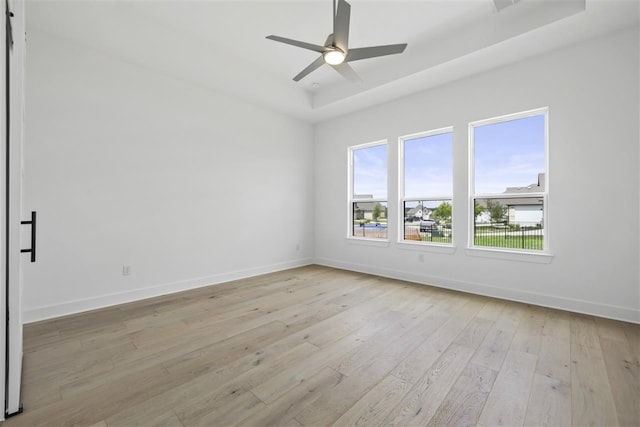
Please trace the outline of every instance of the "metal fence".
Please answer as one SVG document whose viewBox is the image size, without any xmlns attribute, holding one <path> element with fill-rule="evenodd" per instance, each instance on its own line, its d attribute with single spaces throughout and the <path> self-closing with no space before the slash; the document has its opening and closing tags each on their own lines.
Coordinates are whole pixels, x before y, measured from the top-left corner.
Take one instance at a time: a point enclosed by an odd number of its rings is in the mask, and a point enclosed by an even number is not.
<svg viewBox="0 0 640 427">
<path fill-rule="evenodd" d="M 411 241 L 419 241 L 450 244 L 452 243 L 452 231 L 450 227 L 437 226 L 427 231 L 420 231 L 419 223 L 405 223 L 404 228 L 404 240 Z"/>
<path fill-rule="evenodd" d="M 475 224 L 474 231 L 474 245 L 477 246 L 501 248 L 540 250 L 544 249 L 544 228 L 537 226 L 501 225 L 495 225 Z"/>
<path fill-rule="evenodd" d="M 474 246 L 500 248 L 535 250 L 544 250 L 544 228 L 536 226 L 502 225 L 474 224 Z M 417 241 L 448 244 L 452 244 L 452 231 L 450 227 L 437 226 L 425 231 L 420 231 L 419 223 L 404 223 L 404 241 Z M 352 235 L 358 237 L 388 239 L 388 227 L 386 223 L 375 222 L 367 223 L 363 222 L 354 222 Z"/>
<path fill-rule="evenodd" d="M 544 229 L 538 226 L 496 225 L 476 224 L 474 228 L 474 246 L 532 250 L 542 250 L 544 247 Z M 418 224 L 410 223 L 405 223 L 404 228 L 404 240 L 411 241 L 418 241 L 449 244 L 452 244 L 452 229 L 449 227 L 438 226 L 431 230 L 421 232 Z"/>
<path fill-rule="evenodd" d="M 377 222 L 367 223 L 363 221 L 361 222 L 354 222 L 352 229 L 352 236 L 357 237 L 369 238 L 378 239 L 388 239 L 388 230 L 387 223 Z"/>
</svg>

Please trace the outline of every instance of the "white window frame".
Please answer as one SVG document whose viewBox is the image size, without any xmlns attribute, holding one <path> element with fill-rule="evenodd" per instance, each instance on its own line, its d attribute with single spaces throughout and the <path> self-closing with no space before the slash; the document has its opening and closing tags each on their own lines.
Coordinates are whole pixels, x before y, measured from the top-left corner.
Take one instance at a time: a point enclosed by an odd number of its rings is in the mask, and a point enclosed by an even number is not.
<svg viewBox="0 0 640 427">
<path fill-rule="evenodd" d="M 348 147 L 348 189 L 347 238 L 349 239 L 372 242 L 381 242 L 387 244 L 389 241 L 389 224 L 387 215 L 387 239 L 361 237 L 353 235 L 353 203 L 364 202 L 372 203 L 378 202 L 387 204 L 387 214 L 389 213 L 388 192 L 389 170 L 389 148 L 388 139 L 371 142 Z M 366 198 L 366 199 L 354 197 L 354 151 L 373 147 L 381 145 L 387 145 L 387 198 Z"/>
<path fill-rule="evenodd" d="M 543 107 L 521 112 L 470 122 L 468 126 L 469 150 L 469 195 L 467 212 L 469 217 L 468 236 L 468 246 L 467 255 L 486 256 L 491 253 L 496 253 L 498 258 L 529 260 L 533 262 L 550 262 L 551 251 L 549 227 L 549 210 L 548 198 L 550 182 L 549 169 L 549 107 Z M 544 191 L 520 194 L 488 193 L 490 194 L 475 193 L 475 128 L 483 126 L 541 115 L 544 115 L 545 127 L 544 133 L 545 167 L 545 184 Z M 543 200 L 543 227 L 544 233 L 542 250 L 491 247 L 487 246 L 475 246 L 474 241 L 475 214 L 474 209 L 476 199 L 492 199 L 525 198 L 537 198 Z M 524 254 L 525 258 L 517 257 Z"/>
<path fill-rule="evenodd" d="M 452 233 L 452 239 L 451 243 L 446 243 L 423 241 L 413 241 L 404 239 L 404 220 L 405 216 L 404 211 L 404 206 L 405 202 L 418 201 L 428 202 L 429 201 L 449 201 L 452 207 L 453 213 L 453 194 L 449 195 L 428 196 L 416 197 L 405 197 L 405 141 L 449 133 L 453 135 L 454 131 L 453 126 L 449 126 L 432 130 L 401 136 L 398 139 L 399 150 L 398 153 L 398 196 L 398 243 L 410 245 L 425 246 L 439 246 L 449 248 L 453 247 L 455 242 L 455 233 L 453 233 L 455 226 L 452 213 L 452 223 L 451 227 Z M 453 143 L 452 145 L 452 166 L 453 164 Z M 455 172 L 452 169 L 452 181 Z"/>
</svg>

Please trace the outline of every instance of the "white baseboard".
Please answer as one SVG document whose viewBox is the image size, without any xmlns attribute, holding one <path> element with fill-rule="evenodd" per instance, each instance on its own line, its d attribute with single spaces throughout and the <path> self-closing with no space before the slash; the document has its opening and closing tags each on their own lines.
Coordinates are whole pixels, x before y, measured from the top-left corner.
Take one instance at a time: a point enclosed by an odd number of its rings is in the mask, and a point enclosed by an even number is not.
<svg viewBox="0 0 640 427">
<path fill-rule="evenodd" d="M 23 323 L 29 323 L 106 307 L 188 290 L 227 282 L 298 267 L 309 265 L 313 263 L 312 258 L 308 258 L 237 271 L 226 272 L 210 276 L 163 284 L 145 288 L 84 299 L 68 302 L 61 304 L 39 307 L 23 311 Z"/>
<path fill-rule="evenodd" d="M 320 265 L 370 274 L 422 284 L 508 300 L 591 315 L 640 324 L 640 312 L 631 308 L 596 303 L 588 301 L 561 297 L 550 295 L 511 289 L 507 289 L 479 283 L 458 281 L 442 277 L 411 273 L 377 266 L 349 263 L 337 260 L 322 258 L 315 258 L 314 263 Z"/>
<path fill-rule="evenodd" d="M 497 287 L 480 283 L 456 281 L 443 277 L 424 275 L 370 265 L 357 264 L 324 258 L 314 259 L 309 258 L 243 270 L 221 273 L 216 275 L 175 282 L 119 293 L 111 294 L 54 305 L 35 308 L 23 311 L 23 323 L 29 323 L 135 301 L 221 283 L 303 266 L 314 264 L 370 274 L 422 284 L 514 301 L 635 323 L 640 323 L 640 312 L 631 308 L 600 304 L 582 300 Z"/>
</svg>

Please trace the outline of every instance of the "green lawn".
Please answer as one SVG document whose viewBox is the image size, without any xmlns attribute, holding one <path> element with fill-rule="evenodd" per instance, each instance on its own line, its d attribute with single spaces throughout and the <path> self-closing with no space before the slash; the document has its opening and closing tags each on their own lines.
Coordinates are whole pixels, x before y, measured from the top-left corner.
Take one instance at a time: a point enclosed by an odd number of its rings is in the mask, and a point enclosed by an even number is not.
<svg viewBox="0 0 640 427">
<path fill-rule="evenodd" d="M 523 250 L 543 250 L 543 239 L 542 230 L 536 229 L 510 230 L 491 227 L 477 227 L 473 246 L 492 248 L 525 249 Z M 446 229 L 432 233 L 419 232 L 419 225 L 405 224 L 405 240 L 411 240 L 447 244 L 452 244 L 451 229 Z"/>
<path fill-rule="evenodd" d="M 520 236 L 512 235 L 514 236 L 494 235 L 484 235 L 480 234 L 475 236 L 474 243 L 475 246 L 480 246 L 502 248 L 526 249 L 539 250 L 543 250 L 543 236 Z"/>
</svg>

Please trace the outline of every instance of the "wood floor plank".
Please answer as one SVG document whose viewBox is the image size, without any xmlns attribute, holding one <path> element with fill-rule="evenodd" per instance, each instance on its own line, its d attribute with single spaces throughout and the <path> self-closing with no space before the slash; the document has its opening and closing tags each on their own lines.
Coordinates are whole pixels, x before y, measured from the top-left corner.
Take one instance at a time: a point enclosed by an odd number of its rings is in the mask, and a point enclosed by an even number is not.
<svg viewBox="0 0 640 427">
<path fill-rule="evenodd" d="M 363 303 L 353 306 L 348 310 L 340 313 L 323 322 L 316 325 L 313 331 L 309 330 L 310 336 L 309 341 L 319 347 L 323 347 L 339 338 L 347 335 L 363 326 L 369 317 L 378 313 L 386 311 L 391 311 L 402 307 L 408 303 L 402 289 L 393 289 Z"/>
<path fill-rule="evenodd" d="M 479 418 L 478 426 L 520 426 L 524 424 L 534 373 L 538 356 L 525 352 L 510 350 L 506 357 L 502 368 L 499 372 Z"/>
<path fill-rule="evenodd" d="M 585 347 L 595 348 L 599 347 L 599 341 L 598 330 L 596 326 L 595 320 L 593 317 L 581 314 L 573 313 L 575 314 L 571 314 L 571 327 L 572 343 Z"/>
<path fill-rule="evenodd" d="M 456 382 L 446 396 L 427 425 L 428 426 L 469 426 L 476 425 L 480 414 L 495 380 L 497 376 L 497 372 L 487 367 L 470 362 L 465 368 Z"/>
<path fill-rule="evenodd" d="M 599 347 L 592 347 L 580 343 L 593 344 L 585 339 L 586 335 L 581 330 L 571 344 L 571 356 L 572 360 L 571 371 L 571 395 L 572 421 L 574 426 L 612 426 L 619 425 L 619 423 L 603 358 Z M 592 338 L 591 333 L 587 337 Z"/>
<path fill-rule="evenodd" d="M 3 427 L 92 425 L 105 427 L 137 425 L 179 427 L 212 425 L 262 427 L 414 425 L 515 425 L 538 426 L 639 425 L 640 326 L 357 273 L 320 266 L 306 266 L 31 324 L 24 326 L 23 413 L 4 421 Z"/>
<path fill-rule="evenodd" d="M 476 317 L 493 321 L 497 320 L 497 319 L 507 304 L 507 302 L 501 300 L 493 299 L 488 299 L 482 309 L 478 313 Z"/>
<path fill-rule="evenodd" d="M 33 410 L 43 406 L 47 406 L 62 400 L 62 395 L 60 391 L 60 383 L 56 381 L 46 382 L 41 381 L 36 383 L 37 386 L 23 384 L 21 391 L 21 399 L 25 402 L 29 402 L 30 409 Z"/>
<path fill-rule="evenodd" d="M 48 371 L 52 366 L 52 360 L 58 361 L 58 364 L 63 364 L 65 360 L 80 352 L 83 348 L 80 341 L 75 339 L 71 340 L 68 340 L 53 342 L 39 350 L 34 350 L 23 353 L 23 371 L 28 372 L 32 372 L 43 368 Z"/>
<path fill-rule="evenodd" d="M 556 312 L 549 310 L 547 312 L 540 344 L 535 372 L 525 419 L 525 425 L 533 427 L 540 426 L 558 426 L 571 425 L 571 341 L 570 318 L 569 314 L 565 312 Z"/>
<path fill-rule="evenodd" d="M 595 318 L 594 320 L 596 325 L 598 337 L 616 341 L 621 342 L 626 342 L 628 345 L 628 339 L 625 330 L 626 326 L 625 322 L 622 322 L 609 319 L 601 318 Z"/>
<path fill-rule="evenodd" d="M 62 384 L 61 390 L 68 384 L 87 379 L 91 382 L 93 378 L 103 375 L 107 375 L 113 371 L 114 367 L 111 357 L 112 352 L 126 351 L 133 344 L 130 344 L 124 349 L 120 347 L 116 348 L 106 348 L 102 354 L 98 349 L 87 353 L 78 352 L 74 356 L 66 358 L 48 367 L 45 364 L 38 369 L 29 369 L 30 376 L 25 375 L 24 384 L 39 383 L 44 382 L 49 384 L 54 383 Z"/>
<path fill-rule="evenodd" d="M 571 313 L 565 311 L 555 310 L 547 310 L 546 317 L 543 329 L 543 336 L 565 341 L 570 342 L 571 336 Z"/>
<path fill-rule="evenodd" d="M 539 373 L 535 373 L 533 379 L 529 401 L 524 425 L 530 427 L 553 426 L 568 426 L 572 425 L 571 412 L 571 387 L 569 383 Z"/>
<path fill-rule="evenodd" d="M 19 418 L 15 418 L 17 425 L 33 426 L 40 425 L 88 425 L 105 419 L 119 408 L 134 405 L 147 399 L 154 393 L 160 393 L 165 390 L 173 387 L 177 379 L 168 376 L 166 371 L 157 367 L 150 367 L 144 370 L 118 380 L 98 385 L 89 393 L 63 399 L 45 407 L 41 407 L 21 414 Z M 92 410 L 86 410 L 87 406 Z"/>
<path fill-rule="evenodd" d="M 600 318 L 595 318 L 602 352 L 609 380 L 612 387 L 612 392 L 619 419 L 622 425 L 633 425 L 636 421 L 640 425 L 640 342 L 636 339 L 640 338 L 640 325 Z"/>
<path fill-rule="evenodd" d="M 301 300 L 309 309 L 302 311 L 297 299 L 283 299 L 281 307 L 272 307 L 265 312 L 245 318 L 236 318 L 224 325 L 225 332 L 229 337 L 246 331 L 266 322 L 273 321 L 280 321 L 285 322 L 296 320 L 315 312 L 320 308 L 335 307 L 333 314 L 337 314 L 341 311 L 345 311 L 350 306 L 349 301 L 360 303 L 365 299 L 360 291 L 362 287 L 350 286 L 346 283 L 344 287 L 327 292 L 321 292 L 313 291 L 314 297 L 309 303 L 312 294 L 305 294 Z M 372 289 L 367 293 L 367 297 L 372 298 L 385 292 L 384 288 Z"/>
<path fill-rule="evenodd" d="M 404 426 L 421 425 L 426 425 L 434 415 L 466 366 L 474 353 L 474 349 L 456 344 L 453 344 L 446 349 L 425 374 L 409 391 L 398 404 L 391 408 L 383 421 L 380 425 Z"/>
<path fill-rule="evenodd" d="M 515 333 L 520 326 L 522 319 L 526 317 L 527 313 L 531 313 L 531 309 L 527 305 L 519 303 L 510 303 L 505 305 L 496 319 L 495 324 L 496 328 L 505 331 L 513 331 Z"/>
<path fill-rule="evenodd" d="M 387 346 L 378 352 L 376 356 L 350 373 L 342 382 L 303 411 L 295 418 L 304 425 L 322 426 L 331 425 L 340 415 L 351 407 L 397 366 L 399 362 L 410 354 L 414 354 L 416 349 L 433 333 L 428 327 L 431 320 L 427 318 L 403 333 L 400 332 L 397 338 L 388 342 Z"/>
<path fill-rule="evenodd" d="M 162 408 L 148 406 L 143 408 L 136 406 L 136 410 L 126 410 L 109 417 L 106 421 L 106 426 L 111 427 L 149 426 L 183 427 L 183 425 L 172 409 L 168 407 Z"/>
<path fill-rule="evenodd" d="M 209 346 L 216 342 L 222 341 L 225 337 L 215 333 L 204 331 L 192 331 L 174 339 L 163 340 L 159 339 L 153 344 L 140 348 L 135 348 L 130 351 L 118 353 L 111 356 L 114 369 L 100 373 L 90 378 L 82 376 L 61 386 L 65 394 L 84 393 L 97 383 L 109 381 L 128 375 L 137 370 L 142 370 L 149 366 L 157 366 L 169 360 L 173 360 L 191 353 L 205 346 Z"/>
<path fill-rule="evenodd" d="M 526 310 L 520 321 L 512 342 L 510 347 L 510 351 L 520 351 L 535 355 L 539 353 L 540 342 L 543 335 L 544 326 L 546 319 L 547 309 L 539 307 L 527 306 Z"/>
<path fill-rule="evenodd" d="M 163 363 L 164 368 L 170 372 L 178 374 L 184 374 L 190 372 L 201 372 L 203 368 L 214 365 L 223 365 L 233 360 L 256 351 L 265 343 L 276 341 L 284 336 L 288 335 L 288 330 L 284 324 L 280 322 L 271 322 L 243 333 L 198 349 L 168 362 Z"/>
<path fill-rule="evenodd" d="M 290 362 L 307 356 L 316 349 L 307 342 L 285 350 L 286 346 L 274 344 L 253 354 L 244 357 L 225 366 L 201 372 L 189 379 L 184 374 L 178 376 L 183 379 L 182 383 L 137 405 L 132 405 L 122 413 L 118 415 L 118 419 L 135 419 L 140 414 L 152 413 L 155 408 L 172 408 L 185 425 L 197 425 L 200 418 L 209 416 L 209 413 L 218 411 L 238 396 L 248 392 L 252 385 L 264 380 L 269 375 L 285 369 Z"/>
<path fill-rule="evenodd" d="M 153 427 L 184 427 L 184 426 L 176 415 L 172 415 L 167 418 L 159 419 L 152 422 L 146 421 L 140 425 L 145 425 Z M 132 424 L 127 424 L 130 426 Z"/>
<path fill-rule="evenodd" d="M 494 324 L 494 321 L 476 316 L 473 320 L 469 322 L 465 328 L 457 335 L 453 343 L 473 348 L 478 348 L 479 346 L 484 340 L 487 334 Z"/>
<path fill-rule="evenodd" d="M 60 336 L 59 329 L 56 329 L 48 331 L 38 331 L 37 327 L 30 327 L 37 324 L 31 323 L 29 328 L 24 328 L 23 339 L 23 351 L 25 354 L 36 351 L 42 348 L 50 348 L 50 346 L 55 345 L 60 342 Z M 38 322 L 37 325 L 40 325 L 44 322 Z"/>
<path fill-rule="evenodd" d="M 331 368 L 327 367 L 321 370 L 306 381 L 300 383 L 294 387 L 260 411 L 255 413 L 238 423 L 236 425 L 263 427 L 278 427 L 286 424 L 292 421 L 296 415 L 306 408 L 310 404 L 337 385 L 344 379 L 343 375 Z M 295 424 L 301 425 L 296 420 Z"/>
<path fill-rule="evenodd" d="M 183 417 L 186 415 L 178 416 L 183 424 L 189 425 L 212 426 L 226 426 L 231 425 L 236 422 L 241 422 L 248 417 L 262 410 L 266 406 L 262 401 L 250 392 L 246 392 L 239 395 L 222 406 L 218 408 L 212 409 L 205 414 L 203 414 L 196 418 L 189 418 L 191 421 L 185 421 Z"/>
<path fill-rule="evenodd" d="M 567 316 L 558 317 L 549 311 L 545 324 L 543 337 L 541 338 L 536 372 L 570 386 L 571 378 L 571 337 L 569 317 Z"/>
<path fill-rule="evenodd" d="M 479 347 L 477 352 L 473 359 L 473 362 L 480 365 L 485 366 L 497 372 L 501 369 L 502 365 L 512 341 L 515 331 L 500 329 L 498 325 L 494 324 Z"/>
<path fill-rule="evenodd" d="M 288 370 L 272 377 L 271 379 L 252 389 L 253 393 L 266 403 L 271 403 L 300 383 L 306 381 L 323 368 L 330 366 L 363 343 L 370 337 L 400 316 L 398 312 L 388 312 L 383 314 L 352 334 L 346 336 L 321 350 L 305 360 L 293 366 Z"/>
<path fill-rule="evenodd" d="M 279 427 L 304 427 L 294 418 L 285 423 L 280 425 Z"/>
<path fill-rule="evenodd" d="M 319 353 L 320 349 L 310 343 L 305 342 L 289 350 L 266 362 L 262 359 L 257 359 L 253 367 L 239 375 L 235 375 L 232 383 L 236 384 L 238 388 L 250 390 L 262 384 L 270 379 L 277 374 L 291 369 L 291 367 Z"/>
<path fill-rule="evenodd" d="M 186 387 L 186 395 L 179 396 L 174 402 L 173 407 L 180 420 L 185 426 L 196 425 L 212 425 L 208 420 L 215 419 L 217 415 L 230 410 L 235 410 L 238 408 L 234 402 L 240 396 L 244 396 L 240 407 L 246 407 L 247 410 L 265 408 L 264 403 L 243 386 L 232 380 L 222 385 L 215 383 L 208 378 L 204 381 L 199 379 L 191 382 L 190 387 Z M 246 413 L 243 418 L 238 418 L 239 421 L 251 415 L 251 413 Z M 193 390 L 200 390 L 197 393 Z"/>
<path fill-rule="evenodd" d="M 619 422 L 624 426 L 632 426 L 635 424 L 640 424 L 640 363 L 634 357 L 626 340 L 612 339 L 605 338 L 601 336 L 600 340 L 603 357 L 609 382 L 612 385 L 611 390 Z M 621 338 L 619 334 L 616 338 Z"/>
<path fill-rule="evenodd" d="M 395 339 L 405 331 L 410 329 L 424 322 L 427 318 L 431 319 L 426 327 L 432 326 L 430 309 L 431 311 L 432 307 L 423 303 L 408 299 L 407 305 L 403 307 L 402 315 L 394 322 L 374 335 L 359 347 L 351 352 L 337 363 L 334 367 L 337 371 L 347 376 L 353 373 L 358 367 L 367 362 L 372 358 L 377 357 L 384 352 L 389 343 Z"/>
<path fill-rule="evenodd" d="M 412 385 L 408 382 L 388 374 L 375 386 L 359 400 L 337 420 L 333 423 L 333 427 L 366 426 L 380 425 L 392 407 L 397 405 Z"/>
<path fill-rule="evenodd" d="M 437 328 L 429 338 L 425 341 L 395 367 L 392 373 L 393 375 L 415 384 L 458 336 L 467 326 L 478 312 L 482 309 L 484 302 L 477 300 L 471 300 L 456 309 L 456 312 L 449 318 L 438 316 L 432 319 L 431 326 Z"/>
<path fill-rule="evenodd" d="M 630 348 L 632 352 L 635 356 L 636 360 L 640 359 L 640 325 L 622 322 L 622 327 L 628 340 Z"/>
</svg>

